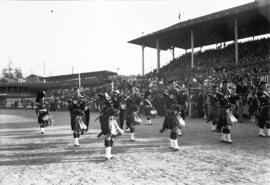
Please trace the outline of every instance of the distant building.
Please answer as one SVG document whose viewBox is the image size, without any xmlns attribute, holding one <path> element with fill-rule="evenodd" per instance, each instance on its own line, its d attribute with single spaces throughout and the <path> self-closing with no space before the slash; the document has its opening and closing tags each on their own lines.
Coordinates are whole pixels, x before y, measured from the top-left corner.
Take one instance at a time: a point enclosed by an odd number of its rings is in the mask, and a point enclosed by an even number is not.
<svg viewBox="0 0 270 185">
<path fill-rule="evenodd" d="M 1 78 L 0 79 L 0 84 L 4 84 L 17 83 L 17 81 L 16 80 L 3 77 Z"/>
<path fill-rule="evenodd" d="M 32 74 L 28 76 L 27 76 L 25 80 L 26 83 L 43 83 L 45 79 L 44 77 L 33 74 Z"/>
</svg>

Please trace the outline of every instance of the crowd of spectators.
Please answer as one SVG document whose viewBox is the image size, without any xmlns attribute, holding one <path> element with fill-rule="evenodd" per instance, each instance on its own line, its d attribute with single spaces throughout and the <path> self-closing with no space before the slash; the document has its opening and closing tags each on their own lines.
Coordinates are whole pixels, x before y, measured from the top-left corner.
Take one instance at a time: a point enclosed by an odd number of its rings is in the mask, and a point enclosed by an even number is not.
<svg viewBox="0 0 270 185">
<path fill-rule="evenodd" d="M 238 75 L 245 75 L 250 74 L 254 75 L 258 74 L 260 75 L 264 73 L 267 74 L 270 70 L 270 38 L 265 38 L 263 39 L 239 43 L 239 64 L 235 66 L 235 48 L 234 44 L 232 44 L 214 49 L 203 51 L 205 52 L 200 51 L 194 54 L 194 67 L 192 70 L 190 63 L 191 58 L 190 53 L 188 53 L 178 58 L 177 58 L 161 68 L 159 76 L 160 78 L 169 80 L 172 79 L 180 79 L 184 80 L 190 77 L 194 78 L 198 77 L 206 80 L 209 76 L 213 76 L 217 75 L 224 76 L 226 72 L 227 76 L 226 77 L 228 81 L 232 81 Z M 148 75 L 151 77 L 156 75 L 153 71 Z"/>
<path fill-rule="evenodd" d="M 270 38 L 264 38 L 264 39 L 239 43 L 239 64 L 235 65 L 234 44 L 220 47 L 219 48 L 195 53 L 195 68 L 191 69 L 190 64 L 190 52 L 172 61 L 167 65 L 162 67 L 159 74 L 157 75 L 153 72 L 146 75 L 147 86 L 143 86 L 138 83 L 131 84 L 124 82 L 115 82 L 115 86 L 124 94 L 128 94 L 133 87 L 136 86 L 140 89 L 142 95 L 147 90 L 151 89 L 152 93 L 152 105 L 156 108 L 159 115 L 164 115 L 162 95 L 168 81 L 172 81 L 180 87 L 182 88 L 183 95 L 188 97 L 183 99 L 190 102 L 191 112 L 186 110 L 187 114 L 189 112 L 191 117 L 197 117 L 201 118 L 207 116 L 207 94 L 212 85 L 219 86 L 225 83 L 233 88 L 242 95 L 240 113 L 240 117 L 248 113 L 247 108 L 243 108 L 249 105 L 249 99 L 254 93 L 260 81 L 267 81 L 270 74 Z M 52 111 L 59 110 L 68 110 L 67 105 L 67 101 L 72 95 L 72 89 L 55 89 L 46 92 L 46 96 Z M 100 87 L 98 88 L 88 88 L 84 89 L 83 93 L 88 99 L 89 105 L 93 111 L 99 111 L 100 107 L 97 101 L 97 94 L 108 90 L 111 87 Z M 29 108 L 34 108 L 33 100 L 26 103 Z M 23 104 L 23 102 L 16 103 L 18 104 Z"/>
</svg>

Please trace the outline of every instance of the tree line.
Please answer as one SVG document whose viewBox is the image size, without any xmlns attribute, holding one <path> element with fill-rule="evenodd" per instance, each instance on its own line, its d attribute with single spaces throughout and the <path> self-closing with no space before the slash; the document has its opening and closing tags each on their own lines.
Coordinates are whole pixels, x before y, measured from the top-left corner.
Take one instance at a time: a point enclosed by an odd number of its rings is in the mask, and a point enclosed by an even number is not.
<svg viewBox="0 0 270 185">
<path fill-rule="evenodd" d="M 2 76 L 2 77 L 14 80 L 19 81 L 24 79 L 23 74 L 21 68 L 18 67 L 14 67 L 11 61 L 10 61 L 7 66 L 8 67 L 4 67 L 1 72 Z"/>
</svg>

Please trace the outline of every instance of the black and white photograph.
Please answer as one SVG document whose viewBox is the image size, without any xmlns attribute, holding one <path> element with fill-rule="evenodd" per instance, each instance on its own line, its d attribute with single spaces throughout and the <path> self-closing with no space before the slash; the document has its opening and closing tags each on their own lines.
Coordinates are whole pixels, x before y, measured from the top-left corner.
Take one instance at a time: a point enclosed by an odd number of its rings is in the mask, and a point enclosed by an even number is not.
<svg viewBox="0 0 270 185">
<path fill-rule="evenodd" d="M 270 0 L 0 0 L 0 185 L 270 185 Z"/>
</svg>

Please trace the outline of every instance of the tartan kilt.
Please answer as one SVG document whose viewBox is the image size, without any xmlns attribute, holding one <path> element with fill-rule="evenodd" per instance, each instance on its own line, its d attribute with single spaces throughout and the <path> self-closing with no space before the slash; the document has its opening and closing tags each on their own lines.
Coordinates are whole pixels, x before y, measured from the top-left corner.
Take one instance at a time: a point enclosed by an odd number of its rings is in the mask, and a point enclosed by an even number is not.
<svg viewBox="0 0 270 185">
<path fill-rule="evenodd" d="M 262 122 L 266 122 L 270 120 L 270 106 L 269 108 L 270 104 L 269 106 L 266 106 L 263 108 L 262 109 L 259 116 L 259 120 L 264 121 Z"/>
<path fill-rule="evenodd" d="M 163 128 L 166 129 L 171 129 L 180 128 L 180 125 L 176 115 L 175 114 L 171 112 L 172 113 L 170 113 L 167 115 L 166 116 L 163 124 Z"/>
<path fill-rule="evenodd" d="M 223 109 L 223 108 L 219 110 L 218 116 L 217 131 L 220 132 L 222 131 L 220 130 L 224 127 L 227 127 L 231 125 L 232 124 L 228 122 L 227 117 L 226 109 Z"/>
</svg>

